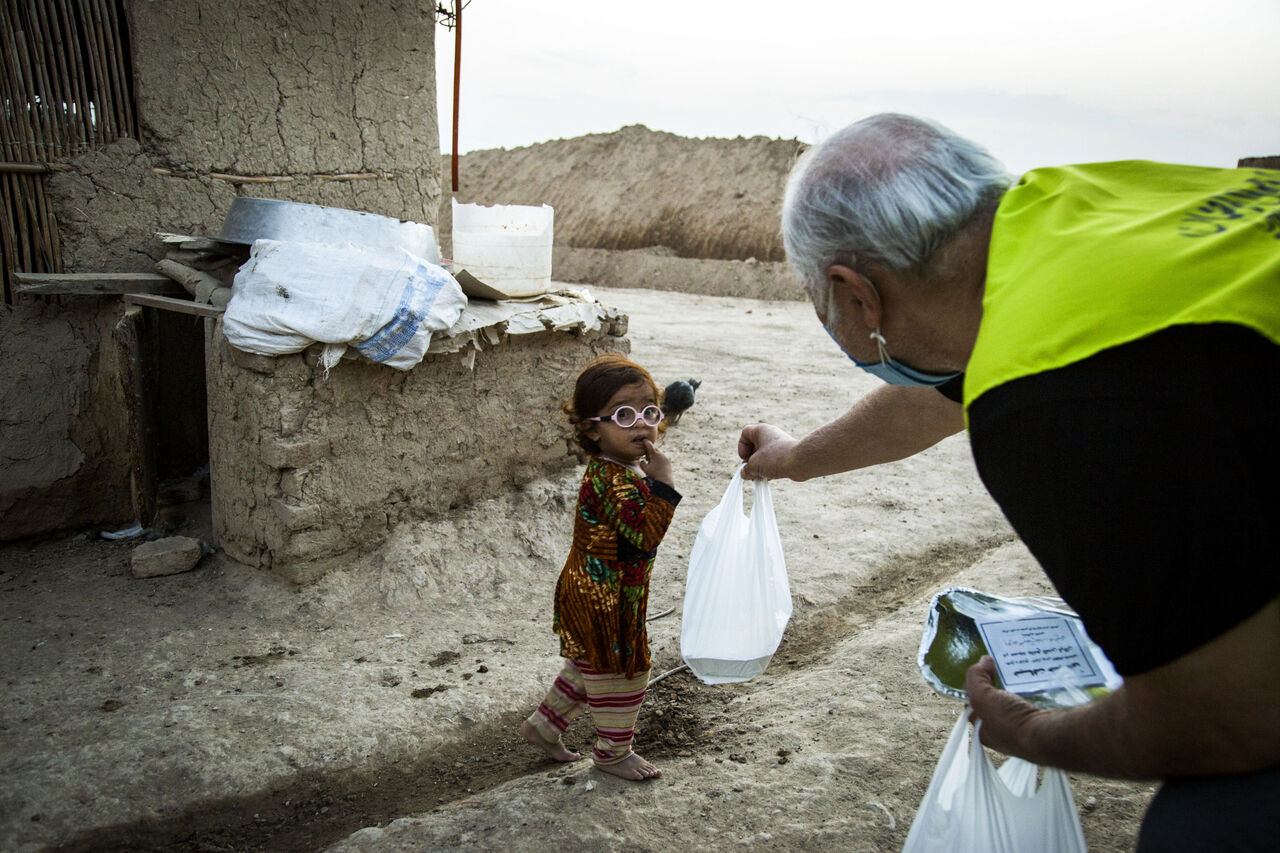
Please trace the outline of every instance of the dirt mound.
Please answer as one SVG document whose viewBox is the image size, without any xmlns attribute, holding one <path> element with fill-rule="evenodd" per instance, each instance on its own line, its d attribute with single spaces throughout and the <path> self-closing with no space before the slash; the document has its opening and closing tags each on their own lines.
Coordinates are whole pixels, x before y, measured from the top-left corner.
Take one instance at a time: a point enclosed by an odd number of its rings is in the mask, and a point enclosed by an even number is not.
<svg viewBox="0 0 1280 853">
<path fill-rule="evenodd" d="M 799 141 L 762 138 L 692 139 L 633 125 L 614 132 L 553 141 L 520 148 L 483 150 L 461 155 L 459 163 L 460 187 L 456 196 L 459 202 L 489 204 L 548 204 L 555 208 L 555 243 L 577 248 L 623 250 L 665 246 L 680 258 L 732 260 L 784 261 L 777 217 L 788 172 L 805 145 Z M 442 206 L 439 232 L 447 237 L 452 224 L 447 198 Z M 451 166 L 446 154 L 443 172 L 447 186 Z"/>
<path fill-rule="evenodd" d="M 557 245 L 553 258 L 553 276 L 558 281 L 614 288 L 636 288 L 771 300 L 800 300 L 805 298 L 805 293 L 785 262 L 763 262 L 755 260 L 720 260 L 676 257 L 667 249 L 659 247 L 630 250 L 583 249 Z"/>
</svg>

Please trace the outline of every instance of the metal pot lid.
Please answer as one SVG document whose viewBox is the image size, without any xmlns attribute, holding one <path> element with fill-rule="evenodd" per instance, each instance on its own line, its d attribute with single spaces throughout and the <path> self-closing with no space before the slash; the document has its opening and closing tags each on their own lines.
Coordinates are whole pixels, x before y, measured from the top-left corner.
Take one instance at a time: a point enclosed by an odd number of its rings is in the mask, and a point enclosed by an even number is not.
<svg viewBox="0 0 1280 853">
<path fill-rule="evenodd" d="M 438 248 L 432 228 L 425 224 L 349 209 L 254 197 L 237 197 L 232 203 L 217 239 L 224 242 L 248 245 L 261 238 L 290 242 L 339 244 L 349 242 L 384 248 L 400 248 L 434 263 L 439 263 Z"/>
</svg>

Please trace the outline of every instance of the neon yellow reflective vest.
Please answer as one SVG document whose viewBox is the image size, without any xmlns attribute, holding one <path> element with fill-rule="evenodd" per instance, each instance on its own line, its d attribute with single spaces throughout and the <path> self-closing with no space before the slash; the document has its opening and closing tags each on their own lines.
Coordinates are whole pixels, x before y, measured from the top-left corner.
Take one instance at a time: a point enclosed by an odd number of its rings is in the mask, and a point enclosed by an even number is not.
<svg viewBox="0 0 1280 853">
<path fill-rule="evenodd" d="M 1250 327 L 1280 344 L 1280 171 L 1264 169 L 1221 169 L 1128 161 L 1031 170 L 1003 197 L 994 219 L 980 330 L 965 374 L 965 409 L 984 393 L 1011 380 L 1071 364 L 1101 351 L 1179 324 L 1230 322 Z"/>
</svg>

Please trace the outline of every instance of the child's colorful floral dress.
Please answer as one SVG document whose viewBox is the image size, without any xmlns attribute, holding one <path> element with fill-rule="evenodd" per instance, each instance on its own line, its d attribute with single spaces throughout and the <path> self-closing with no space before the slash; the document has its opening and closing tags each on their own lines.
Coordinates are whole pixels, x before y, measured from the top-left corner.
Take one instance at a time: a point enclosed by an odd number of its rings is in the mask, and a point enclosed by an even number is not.
<svg viewBox="0 0 1280 853">
<path fill-rule="evenodd" d="M 553 628 L 561 639 L 561 656 L 588 663 L 596 671 L 633 675 L 651 668 L 645 620 L 650 579 L 657 548 L 665 534 L 681 495 L 665 483 L 642 476 L 615 461 L 595 456 L 589 461 L 580 486 L 572 546 L 556 588 Z"/>
</svg>

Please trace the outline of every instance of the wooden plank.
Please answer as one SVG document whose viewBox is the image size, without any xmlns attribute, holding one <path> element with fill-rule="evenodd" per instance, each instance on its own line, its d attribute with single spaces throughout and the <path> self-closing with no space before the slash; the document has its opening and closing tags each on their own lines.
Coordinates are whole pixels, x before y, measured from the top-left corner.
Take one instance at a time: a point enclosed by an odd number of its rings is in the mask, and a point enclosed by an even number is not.
<svg viewBox="0 0 1280 853">
<path fill-rule="evenodd" d="M 0 162 L 0 172 L 43 174 L 51 171 L 49 164 L 41 163 Z"/>
<path fill-rule="evenodd" d="M 124 295 L 124 301 L 129 304 L 168 310 L 208 318 L 220 316 L 225 309 L 210 305 L 187 300 L 142 293 L 133 293 Z"/>
<path fill-rule="evenodd" d="M 155 273 L 99 273 L 65 274 L 14 272 L 15 293 L 29 295 L 74 295 L 89 296 L 135 294 L 163 294 L 184 292 L 181 286 L 166 276 Z"/>
<path fill-rule="evenodd" d="M 212 237 L 182 235 L 165 232 L 156 232 L 156 237 L 166 244 L 175 245 L 180 249 L 196 251 L 220 252 L 230 254 L 241 252 L 247 252 L 247 245 L 217 239 Z"/>
<path fill-rule="evenodd" d="M 246 183 L 266 183 L 289 182 L 294 180 L 293 176 L 279 175 L 266 175 L 256 176 L 238 175 L 215 172 L 209 172 L 208 177 L 237 184 Z"/>
<path fill-rule="evenodd" d="M 5 172 L 41 174 L 57 171 L 71 171 L 73 166 L 63 163 L 32 163 L 0 161 L 0 172 Z"/>
<path fill-rule="evenodd" d="M 149 387 L 154 374 L 147 371 L 145 364 L 143 339 L 146 327 L 145 312 L 138 306 L 128 306 L 123 314 L 113 336 L 120 347 L 121 359 L 119 365 L 122 387 L 131 392 L 121 400 L 125 422 L 132 497 L 137 519 L 144 525 L 150 524 L 154 516 L 157 490 L 156 477 L 156 441 L 152 422 L 149 417 Z"/>
</svg>

